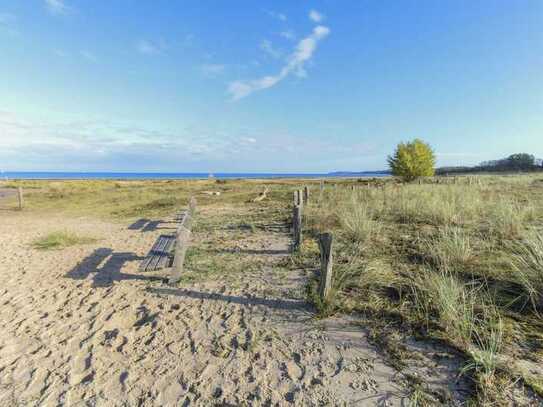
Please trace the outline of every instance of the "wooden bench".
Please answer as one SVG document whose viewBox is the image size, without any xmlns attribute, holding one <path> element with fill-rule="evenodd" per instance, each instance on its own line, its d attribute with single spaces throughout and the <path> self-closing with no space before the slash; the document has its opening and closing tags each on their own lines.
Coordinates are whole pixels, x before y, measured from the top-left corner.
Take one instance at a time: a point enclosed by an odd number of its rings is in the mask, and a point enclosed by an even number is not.
<svg viewBox="0 0 543 407">
<path fill-rule="evenodd" d="M 171 272 L 170 283 L 175 283 L 180 279 L 183 268 L 184 259 L 190 240 L 192 223 L 196 210 L 196 201 L 193 196 L 189 201 L 188 210 L 181 212 L 175 216 L 175 220 L 180 222 L 176 232 L 172 234 L 166 234 L 160 235 L 145 258 L 140 265 L 139 270 L 143 272 L 155 271 L 163 269 L 172 268 Z"/>
</svg>

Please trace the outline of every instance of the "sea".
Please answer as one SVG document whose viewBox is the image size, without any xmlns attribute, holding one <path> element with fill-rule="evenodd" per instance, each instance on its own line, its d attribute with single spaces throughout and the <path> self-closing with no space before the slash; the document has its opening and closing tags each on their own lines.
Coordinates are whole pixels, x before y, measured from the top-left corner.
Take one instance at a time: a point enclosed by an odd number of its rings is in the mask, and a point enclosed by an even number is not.
<svg viewBox="0 0 543 407">
<path fill-rule="evenodd" d="M 386 171 L 348 172 L 320 173 L 212 173 L 173 173 L 151 172 L 11 172 L 8 171 L 4 172 L 0 172 L 0 180 L 92 180 L 160 180 L 183 179 L 206 179 L 210 178 L 223 179 L 262 179 L 285 178 L 313 178 L 378 177 L 388 176 L 389 175 Z"/>
</svg>

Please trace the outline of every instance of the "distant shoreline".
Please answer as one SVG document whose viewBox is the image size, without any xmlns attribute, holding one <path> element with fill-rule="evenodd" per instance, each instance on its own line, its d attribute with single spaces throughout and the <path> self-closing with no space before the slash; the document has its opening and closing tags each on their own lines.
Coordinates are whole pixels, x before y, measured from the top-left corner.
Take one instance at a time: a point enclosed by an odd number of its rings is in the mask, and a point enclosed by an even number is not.
<svg viewBox="0 0 543 407">
<path fill-rule="evenodd" d="M 383 171 L 376 171 L 374 172 L 336 172 L 323 174 L 319 173 L 216 173 L 212 174 L 204 173 L 164 173 L 142 172 L 141 173 L 131 172 L 6 172 L 0 173 L 0 180 L 110 180 L 163 180 L 202 179 L 270 179 L 293 178 L 306 178 L 310 179 L 327 178 L 367 178 L 386 177 L 391 175 Z"/>
</svg>

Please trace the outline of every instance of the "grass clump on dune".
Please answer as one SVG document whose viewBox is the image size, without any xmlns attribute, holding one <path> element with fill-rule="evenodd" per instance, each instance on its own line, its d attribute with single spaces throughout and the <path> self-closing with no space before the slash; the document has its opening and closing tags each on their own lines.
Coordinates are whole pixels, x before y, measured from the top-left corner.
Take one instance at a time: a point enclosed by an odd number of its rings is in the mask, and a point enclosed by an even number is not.
<svg viewBox="0 0 543 407">
<path fill-rule="evenodd" d="M 340 221 L 347 236 L 353 242 L 360 244 L 367 244 L 373 237 L 379 233 L 380 229 L 380 222 L 373 220 L 371 212 L 367 204 L 358 204 L 353 201 L 348 205 L 340 209 L 339 214 Z"/>
<path fill-rule="evenodd" d="M 81 236 L 77 235 L 73 233 L 64 231 L 58 232 L 53 232 L 46 235 L 37 239 L 32 243 L 32 247 L 39 250 L 46 250 L 61 249 L 72 246 L 80 244 L 86 244 L 95 242 L 97 239 L 89 237 Z"/>
<path fill-rule="evenodd" d="M 532 235 L 519 242 L 513 243 L 512 248 L 513 254 L 511 258 L 513 272 L 516 280 L 522 287 L 527 298 L 533 306 L 535 310 L 539 309 L 543 309 L 543 233 L 539 232 Z"/>
<path fill-rule="evenodd" d="M 427 256 L 432 263 L 442 269 L 452 271 L 461 271 L 471 259 L 473 254 L 470 237 L 463 229 L 454 227 L 447 227 L 440 230 L 437 236 L 428 240 L 423 243 L 423 250 L 427 251 Z"/>
</svg>

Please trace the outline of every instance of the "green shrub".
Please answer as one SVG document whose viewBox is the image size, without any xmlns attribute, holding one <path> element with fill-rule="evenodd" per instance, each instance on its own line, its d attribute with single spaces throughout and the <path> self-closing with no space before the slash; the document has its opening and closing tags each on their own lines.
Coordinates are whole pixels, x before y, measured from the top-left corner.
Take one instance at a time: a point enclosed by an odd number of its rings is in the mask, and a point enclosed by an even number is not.
<svg viewBox="0 0 543 407">
<path fill-rule="evenodd" d="M 416 139 L 411 142 L 404 143 L 400 143 L 397 147 L 394 155 L 388 157 L 388 163 L 393 175 L 401 177 L 406 181 L 410 181 L 419 177 L 433 176 L 435 172 L 435 156 L 433 151 L 429 145 L 421 140 Z"/>
</svg>

